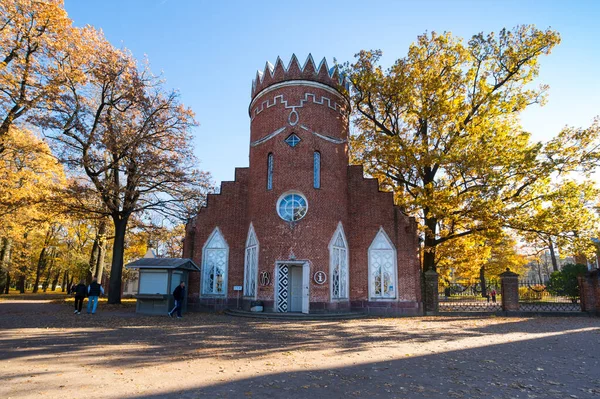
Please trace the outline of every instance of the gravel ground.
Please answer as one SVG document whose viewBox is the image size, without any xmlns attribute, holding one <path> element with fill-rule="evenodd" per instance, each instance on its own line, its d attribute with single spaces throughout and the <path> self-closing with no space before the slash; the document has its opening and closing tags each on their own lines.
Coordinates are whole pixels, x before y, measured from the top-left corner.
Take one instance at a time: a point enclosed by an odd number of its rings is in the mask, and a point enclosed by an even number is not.
<svg viewBox="0 0 600 399">
<path fill-rule="evenodd" d="M 570 318 L 430 317 L 315 322 L 267 321 L 208 314 L 189 313 L 181 320 L 164 317 L 145 317 L 136 315 L 131 307 L 100 307 L 96 315 L 74 315 L 68 305 L 37 299 L 0 301 L 0 398 L 79 398 L 355 398 L 600 398 L 600 318 Z"/>
</svg>

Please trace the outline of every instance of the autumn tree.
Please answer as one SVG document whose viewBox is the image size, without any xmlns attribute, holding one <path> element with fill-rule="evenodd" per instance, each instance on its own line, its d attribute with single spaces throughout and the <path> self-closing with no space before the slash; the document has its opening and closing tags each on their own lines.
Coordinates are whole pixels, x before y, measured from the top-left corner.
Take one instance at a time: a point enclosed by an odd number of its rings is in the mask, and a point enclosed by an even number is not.
<svg viewBox="0 0 600 399">
<path fill-rule="evenodd" d="M 86 80 L 68 82 L 68 90 L 53 107 L 53 116 L 45 122 L 50 136 L 58 143 L 60 159 L 72 170 L 69 190 L 79 202 L 75 206 L 86 212 L 111 219 L 114 229 L 114 236 L 110 274 L 109 303 L 120 303 L 124 245 L 127 225 L 132 215 L 152 211 L 175 219 L 186 212 L 185 205 L 195 198 L 201 198 L 209 177 L 195 168 L 195 161 L 190 144 L 191 136 L 190 130 L 195 124 L 192 111 L 180 104 L 177 92 L 167 92 L 162 81 L 153 76 L 146 65 L 140 66 L 128 51 L 115 49 L 99 33 L 93 40 L 89 37 L 89 58 L 86 62 Z M 94 199 L 99 200 L 99 205 L 90 207 Z"/>
<path fill-rule="evenodd" d="M 5 150 L 0 155 L 0 278 L 4 283 L 5 292 L 11 278 L 11 271 L 18 271 L 19 278 L 29 277 L 30 257 L 37 249 L 32 242 L 37 230 L 43 230 L 63 212 L 61 194 L 64 188 L 65 180 L 62 166 L 52 154 L 48 145 L 41 139 L 29 131 L 12 127 L 10 128 L 5 141 Z M 25 278 L 19 282 L 24 291 Z"/>
<path fill-rule="evenodd" d="M 65 88 L 65 83 L 69 80 L 78 80 L 83 72 L 77 67 L 66 70 L 60 66 L 67 59 L 71 59 L 72 66 L 79 57 L 78 38 L 80 30 L 72 26 L 72 22 L 67 16 L 62 0 L 1 0 L 0 5 L 0 153 L 10 127 L 18 120 L 34 110 L 41 112 L 55 102 Z"/>
<path fill-rule="evenodd" d="M 534 203 L 543 203 L 553 175 L 566 175 L 578 169 L 591 169 L 597 160 L 597 129 L 590 129 L 594 135 L 586 138 L 577 131 L 564 130 L 558 137 L 546 144 L 531 142 L 529 134 L 520 127 L 518 115 L 530 105 L 543 102 L 547 87 L 534 88 L 533 82 L 538 73 L 540 57 L 548 54 L 560 41 L 559 34 L 551 30 L 541 31 L 532 26 L 520 26 L 511 31 L 503 30 L 496 34 L 477 34 L 466 43 L 448 33 L 422 35 L 410 47 L 407 56 L 398 60 L 385 72 L 379 64 L 381 51 L 360 51 L 355 64 L 347 64 L 346 73 L 354 85 L 353 98 L 357 131 L 351 143 L 354 158 L 364 163 L 369 173 L 394 189 L 396 203 L 419 220 L 424 236 L 423 266 L 425 270 L 436 270 L 436 249 L 444 243 L 474 234 L 500 234 L 504 228 L 523 228 L 528 208 Z"/>
</svg>

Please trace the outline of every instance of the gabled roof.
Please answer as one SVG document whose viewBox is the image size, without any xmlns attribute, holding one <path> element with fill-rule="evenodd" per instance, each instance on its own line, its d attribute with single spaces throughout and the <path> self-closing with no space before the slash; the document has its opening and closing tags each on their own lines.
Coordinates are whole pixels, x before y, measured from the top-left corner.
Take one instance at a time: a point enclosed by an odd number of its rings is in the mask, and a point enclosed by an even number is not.
<svg viewBox="0 0 600 399">
<path fill-rule="evenodd" d="M 179 269 L 196 271 L 200 271 L 200 269 L 191 259 L 187 258 L 142 258 L 130 263 L 125 266 L 128 269 Z"/>
</svg>

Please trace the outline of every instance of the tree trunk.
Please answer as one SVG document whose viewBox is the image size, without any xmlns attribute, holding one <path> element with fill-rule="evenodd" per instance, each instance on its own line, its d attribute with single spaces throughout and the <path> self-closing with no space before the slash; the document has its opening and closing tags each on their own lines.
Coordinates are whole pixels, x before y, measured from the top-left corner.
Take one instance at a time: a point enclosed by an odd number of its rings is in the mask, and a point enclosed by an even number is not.
<svg viewBox="0 0 600 399">
<path fill-rule="evenodd" d="M 549 238 L 549 249 L 552 263 L 553 271 L 558 272 L 559 270 L 558 264 L 555 252 L 554 247 L 552 240 L 552 238 Z"/>
<path fill-rule="evenodd" d="M 487 291 L 485 275 L 485 266 L 481 266 L 480 269 L 480 279 L 481 293 L 482 297 L 487 297 Z"/>
<path fill-rule="evenodd" d="M 54 292 L 56 289 L 57 284 L 58 286 L 58 282 L 60 278 L 61 272 L 59 269 L 55 275 L 54 279 L 52 281 L 51 291 Z"/>
<path fill-rule="evenodd" d="M 38 260 L 36 273 L 36 277 L 32 292 L 37 294 L 38 290 L 38 286 L 40 281 L 41 274 L 45 267 L 46 261 L 46 257 L 47 247 L 44 246 L 41 251 Z"/>
<path fill-rule="evenodd" d="M 26 277 L 23 275 L 19 277 L 18 286 L 18 287 L 20 294 L 24 294 L 25 292 Z"/>
<path fill-rule="evenodd" d="M 42 284 L 42 288 L 44 293 L 46 293 L 49 285 L 50 285 L 51 275 L 52 269 L 49 267 L 46 274 L 44 281 Z"/>
<path fill-rule="evenodd" d="M 8 238 L 2 238 L 2 249 L 0 252 L 0 270 L 5 271 L 6 277 L 4 281 L 4 285 L 0 288 L 0 293 L 4 293 L 8 294 L 9 290 L 10 282 L 10 273 L 8 265 L 11 255 L 12 243 L 12 239 Z"/>
<path fill-rule="evenodd" d="M 97 253 L 96 262 L 94 266 L 94 272 L 93 274 L 101 283 L 102 279 L 104 266 L 104 262 L 106 251 L 106 238 L 107 222 L 104 220 L 102 220 L 99 226 L 94 244 L 97 245 Z"/>
<path fill-rule="evenodd" d="M 62 282 L 61 291 L 62 292 L 64 293 L 68 283 L 68 271 L 64 271 L 63 276 Z"/>
<path fill-rule="evenodd" d="M 5 288 L 8 284 L 8 280 L 9 272 L 7 267 L 4 266 L 8 263 L 5 259 L 9 258 L 7 255 L 10 250 L 10 240 L 6 238 L 2 238 L 0 241 L 0 293 L 3 293 L 5 290 Z"/>
<path fill-rule="evenodd" d="M 98 240 L 97 234 L 90 254 L 89 266 L 88 264 L 87 283 L 91 283 L 92 279 L 96 274 L 97 261 L 99 249 Z"/>
<path fill-rule="evenodd" d="M 429 270 L 436 271 L 435 257 L 436 241 L 436 237 L 437 219 L 433 218 L 429 218 L 425 217 L 425 224 L 427 228 L 425 232 L 424 246 L 423 255 L 423 270 L 424 272 Z M 427 214 L 428 210 L 425 210 L 425 214 Z"/>
<path fill-rule="evenodd" d="M 5 294 L 9 294 L 10 290 L 11 279 L 10 272 L 7 271 L 6 282 L 6 284 L 4 292 Z"/>
<path fill-rule="evenodd" d="M 106 251 L 105 242 L 105 237 L 107 228 L 107 224 L 106 220 L 102 220 L 99 225 L 97 230 L 92 249 L 90 256 L 89 265 L 88 279 L 90 283 L 93 277 L 97 277 L 100 282 L 103 273 L 104 261 L 104 256 Z"/>
<path fill-rule="evenodd" d="M 115 232 L 111 270 L 109 286 L 108 301 L 109 304 L 121 304 L 122 278 L 123 260 L 125 236 L 128 217 L 122 218 L 116 215 L 113 219 Z"/>
<path fill-rule="evenodd" d="M 101 241 L 99 247 L 99 252 L 98 261 L 96 269 L 96 276 L 98 280 L 98 281 L 102 281 L 104 266 L 106 251 L 106 243 L 105 241 Z"/>
</svg>

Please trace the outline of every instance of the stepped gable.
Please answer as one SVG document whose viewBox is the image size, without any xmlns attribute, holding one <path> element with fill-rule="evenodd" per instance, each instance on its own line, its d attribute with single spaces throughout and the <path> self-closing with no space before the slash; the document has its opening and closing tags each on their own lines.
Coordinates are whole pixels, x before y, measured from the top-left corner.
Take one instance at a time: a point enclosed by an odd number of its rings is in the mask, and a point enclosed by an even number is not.
<svg viewBox="0 0 600 399">
<path fill-rule="evenodd" d="M 274 65 L 267 61 L 263 70 L 257 72 L 256 76 L 252 83 L 251 97 L 252 99 L 264 89 L 276 83 L 295 80 L 306 80 L 319 82 L 329 86 L 337 90 L 342 94 L 347 95 L 349 90 L 349 80 L 340 72 L 337 64 L 330 68 L 325 57 L 319 64 L 315 64 L 313 57 L 310 53 L 303 65 L 300 64 L 295 54 L 293 54 L 286 68 L 280 57 L 278 57 Z"/>
</svg>

